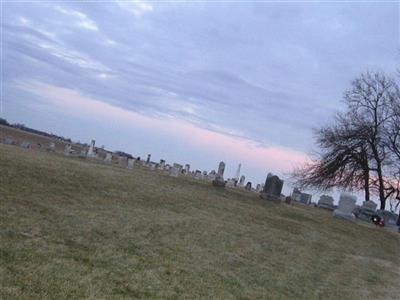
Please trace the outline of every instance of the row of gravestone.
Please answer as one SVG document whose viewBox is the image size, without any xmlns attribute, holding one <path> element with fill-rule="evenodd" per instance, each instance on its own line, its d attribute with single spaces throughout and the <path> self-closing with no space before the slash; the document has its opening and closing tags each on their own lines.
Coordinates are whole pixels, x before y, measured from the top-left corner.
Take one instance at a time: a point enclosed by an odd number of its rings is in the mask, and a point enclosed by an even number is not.
<svg viewBox="0 0 400 300">
<path fill-rule="evenodd" d="M 385 226 L 396 226 L 398 218 L 398 215 L 392 212 L 384 210 L 376 210 L 377 205 L 371 201 L 364 201 L 360 207 L 356 205 L 357 198 L 353 195 L 346 193 L 341 193 L 338 206 L 334 206 L 334 199 L 330 196 L 322 195 L 319 200 L 317 206 L 321 208 L 333 211 L 333 217 L 349 220 L 354 220 L 358 218 L 365 221 L 371 221 L 373 216 L 376 215 L 380 216 L 384 221 Z M 267 176 L 266 180 L 260 195 L 263 199 L 275 202 L 281 202 L 281 200 L 285 199 L 286 203 L 290 203 L 292 198 L 299 202 L 307 205 L 311 204 L 312 195 L 300 192 L 297 188 L 293 190 L 292 197 L 285 197 L 281 194 L 284 182 L 277 176 L 270 173 Z M 213 185 L 218 186 L 225 186 L 225 182 L 223 180 L 223 173 L 226 165 L 221 161 L 217 178 L 213 181 Z M 246 189 L 251 190 L 251 183 L 246 186 Z"/>
<path fill-rule="evenodd" d="M 212 171 L 208 174 L 206 170 L 202 172 L 198 170 L 190 172 L 190 165 L 186 164 L 184 168 L 179 164 L 175 163 L 171 166 L 165 164 L 165 160 L 161 159 L 159 164 L 150 161 L 151 155 L 149 154 L 146 161 L 141 161 L 140 158 L 136 159 L 130 158 L 124 156 L 114 155 L 110 152 L 106 151 L 103 161 L 107 163 L 111 163 L 115 156 L 117 161 L 123 165 L 125 164 L 128 169 L 133 169 L 135 161 L 137 161 L 143 165 L 148 166 L 152 169 L 156 169 L 167 170 L 171 176 L 179 176 L 180 174 L 191 175 L 196 179 L 206 179 L 212 181 L 215 186 L 225 186 L 226 183 L 223 178 L 223 174 L 225 169 L 225 163 L 221 161 L 218 168 L 218 172 Z M 80 151 L 73 148 L 72 144 L 66 144 L 64 148 L 64 155 L 77 155 L 82 158 L 100 158 L 98 155 L 98 150 L 95 146 L 95 140 L 92 140 L 88 148 L 83 147 Z M 249 182 L 244 186 L 245 177 L 241 176 L 238 186 L 243 187 L 247 190 L 252 191 L 251 182 Z M 31 148 L 32 142 L 24 141 L 20 143 L 21 148 L 27 149 Z M 13 145 L 17 145 L 16 142 L 9 138 L 5 138 L 3 141 L 4 144 Z M 50 142 L 47 148 L 48 151 L 55 152 L 56 147 L 54 142 Z M 42 148 L 42 144 L 36 144 L 37 148 Z M 233 185 L 237 186 L 238 181 L 236 179 Z M 258 185 L 256 191 L 260 190 L 261 185 Z"/>
<path fill-rule="evenodd" d="M 258 184 L 255 191 L 260 193 L 261 198 L 272 201 L 279 202 L 283 199 L 281 194 L 284 182 L 277 176 L 270 173 L 267 176 L 267 177 L 264 185 Z M 215 187 L 224 187 L 227 185 L 231 187 L 237 186 L 237 179 L 229 179 L 225 181 L 223 176 L 225 168 L 225 162 L 220 162 L 217 173 L 212 183 Z M 243 187 L 243 185 L 245 190 L 252 191 L 252 184 L 253 183 L 249 182 L 244 186 L 245 177 L 241 176 L 239 183 L 239 187 Z M 241 165 L 239 164 L 238 173 Z"/>
<path fill-rule="evenodd" d="M 364 201 L 361 206 L 356 205 L 357 198 L 353 195 L 346 193 L 342 193 L 339 200 L 338 207 L 333 204 L 334 200 L 331 196 L 323 195 L 320 198 L 317 204 L 317 207 L 333 211 L 333 216 L 339 218 L 353 221 L 357 218 L 364 221 L 372 222 L 372 217 L 377 215 L 383 219 L 385 223 L 385 226 L 395 226 L 398 219 L 398 215 L 392 212 L 385 210 L 377 210 L 377 204 L 372 201 Z"/>
<path fill-rule="evenodd" d="M 372 201 L 364 201 L 362 206 L 356 205 L 357 197 L 347 193 L 342 193 L 339 200 L 339 204 L 335 206 L 333 197 L 326 195 L 321 195 L 319 201 L 315 206 L 319 208 L 328 210 L 333 212 L 333 217 L 349 220 L 354 220 L 357 218 L 364 221 L 371 222 L 374 215 L 382 218 L 387 226 L 395 226 L 397 221 L 398 215 L 392 212 L 384 210 L 377 210 L 377 204 Z M 301 203 L 309 205 L 311 204 L 311 194 L 302 193 L 298 188 L 294 188 L 291 198 Z"/>
<path fill-rule="evenodd" d="M 346 193 L 342 193 L 339 202 L 339 206 L 334 205 L 334 199 L 330 196 L 322 195 L 317 203 L 317 207 L 333 211 L 333 216 L 341 219 L 352 220 L 358 219 L 370 222 L 374 215 L 378 215 L 383 218 L 387 226 L 395 225 L 398 217 L 395 213 L 383 210 L 377 210 L 377 205 L 371 201 L 364 201 L 361 206 L 356 206 L 356 197 Z M 250 181 L 244 186 L 245 177 L 241 176 L 240 180 L 234 179 L 229 179 L 225 181 L 223 176 L 225 168 L 225 162 L 220 162 L 218 172 L 212 171 L 208 174 L 206 170 L 202 172 L 198 170 L 190 172 L 190 165 L 186 164 L 184 169 L 182 165 L 175 163 L 172 166 L 165 164 L 165 160 L 161 159 L 159 163 L 150 162 L 151 155 L 149 154 L 146 161 L 141 161 L 140 158 L 135 159 L 119 156 L 118 159 L 120 164 L 126 164 L 128 169 L 133 169 L 135 162 L 147 166 L 152 170 L 158 169 L 167 171 L 172 176 L 177 177 L 181 174 L 193 176 L 196 179 L 206 179 L 211 180 L 213 185 L 219 187 L 225 187 L 226 184 L 233 187 L 239 186 L 251 192 L 252 188 Z M 264 185 L 258 184 L 255 191 L 260 193 L 261 198 L 271 201 L 280 202 L 284 198 L 281 194 L 283 182 L 277 175 L 268 174 Z M 301 192 L 295 188 L 291 197 L 286 197 L 286 202 L 290 203 L 291 199 L 295 200 L 301 203 L 310 205 L 311 201 L 311 195 Z M 98 157 L 95 148 L 95 141 L 92 140 L 88 150 L 83 149 L 79 155 L 85 157 Z M 32 143 L 28 141 L 24 141 L 19 144 L 21 148 L 27 149 L 31 148 Z M 69 155 L 73 153 L 71 144 L 65 145 L 64 154 Z M 107 151 L 104 162 L 110 163 L 114 155 Z M 11 145 L 19 145 L 9 138 L 5 138 L 2 143 Z M 56 147 L 54 142 L 50 142 L 46 149 L 54 152 Z M 36 144 L 37 148 L 42 148 L 42 144 Z"/>
<path fill-rule="evenodd" d="M 243 187 L 245 190 L 252 191 L 252 183 L 248 182 L 244 186 L 245 176 L 241 176 L 240 180 L 232 179 L 225 181 L 223 176 L 225 168 L 225 163 L 221 161 L 218 167 L 218 171 L 216 173 L 213 169 L 209 174 L 206 170 L 202 172 L 198 170 L 190 172 L 190 165 L 186 164 L 184 169 L 182 165 L 175 163 L 171 166 L 165 164 L 165 160 L 161 159 L 159 163 L 150 162 L 151 155 L 149 154 L 146 161 L 141 161 L 140 158 L 135 159 L 123 156 L 115 155 L 107 151 L 103 160 L 104 162 L 111 163 L 115 156 L 121 165 L 126 165 L 128 169 L 133 169 L 135 162 L 137 162 L 152 169 L 159 169 L 168 171 L 170 175 L 176 177 L 181 174 L 190 175 L 197 179 L 206 179 L 212 181 L 214 186 L 224 187 L 228 182 L 228 186 Z M 82 158 L 99 158 L 98 153 L 98 149 L 95 148 L 95 140 L 92 140 L 88 148 L 83 148 L 79 151 L 74 150 L 72 144 L 66 144 L 64 148 L 64 155 L 77 155 Z M 255 190 L 257 193 L 262 191 L 265 199 L 269 199 L 274 197 L 274 195 L 279 198 L 283 183 L 282 181 L 279 193 L 275 192 L 275 188 L 271 188 L 267 185 L 267 181 L 273 183 L 275 179 L 270 180 L 269 178 L 270 174 L 269 173 L 265 185 L 258 184 Z M 51 141 L 46 149 L 50 151 L 55 151 L 55 143 Z M 31 144 L 32 143 L 23 141 L 20 146 L 23 148 L 30 148 Z M 6 144 L 16 144 L 13 140 L 6 138 L 3 142 Z M 240 166 L 239 164 L 238 174 L 240 170 Z M 278 177 L 276 182 L 280 182 Z"/>
<path fill-rule="evenodd" d="M 24 149 L 28 149 L 32 148 L 33 143 L 29 141 L 23 141 L 19 143 L 19 146 Z M 3 144 L 10 145 L 17 145 L 18 147 L 18 142 L 15 141 L 10 138 L 6 138 L 4 139 L 3 140 Z M 54 142 L 50 142 L 45 149 L 48 151 L 50 151 L 54 152 L 56 148 L 55 144 Z M 45 147 L 45 146 L 40 143 L 38 143 L 34 146 L 38 149 L 41 149 Z"/>
</svg>

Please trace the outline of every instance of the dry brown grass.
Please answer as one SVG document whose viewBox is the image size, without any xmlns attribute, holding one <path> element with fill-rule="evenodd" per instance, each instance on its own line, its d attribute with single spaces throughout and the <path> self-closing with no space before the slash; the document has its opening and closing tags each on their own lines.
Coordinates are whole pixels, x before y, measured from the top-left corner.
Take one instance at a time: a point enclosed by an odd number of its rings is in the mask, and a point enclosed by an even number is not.
<svg viewBox="0 0 400 300">
<path fill-rule="evenodd" d="M 258 299 L 396 299 L 398 295 L 400 235 L 369 226 L 361 226 L 332 218 L 329 212 L 310 207 L 279 205 L 262 201 L 256 194 L 214 188 L 210 184 L 186 178 L 174 178 L 160 172 L 139 168 L 130 171 L 121 167 L 107 165 L 93 161 L 67 157 L 58 154 L 24 150 L 14 146 L 0 145 L 0 198 L 1 204 L 0 261 L 1 297 L 5 299 L 114 299 L 130 298 L 173 299 L 177 298 Z"/>
</svg>

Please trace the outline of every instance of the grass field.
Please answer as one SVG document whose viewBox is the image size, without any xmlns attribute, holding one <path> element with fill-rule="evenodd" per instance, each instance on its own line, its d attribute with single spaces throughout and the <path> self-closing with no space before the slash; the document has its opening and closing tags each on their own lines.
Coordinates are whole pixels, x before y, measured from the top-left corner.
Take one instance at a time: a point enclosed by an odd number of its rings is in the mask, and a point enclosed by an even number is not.
<svg viewBox="0 0 400 300">
<path fill-rule="evenodd" d="M 123 168 L 77 158 L 65 157 L 60 154 L 24 150 L 17 147 L 0 144 L 0 199 L 1 203 L 0 260 L 0 295 L 2 299 L 127 299 L 131 298 L 174 299 L 180 298 L 239 299 L 398 299 L 400 276 L 400 235 L 364 224 L 356 224 L 332 218 L 329 212 L 310 207 L 270 203 L 260 200 L 256 194 L 214 188 L 208 183 L 185 178 L 174 178 L 160 172 L 139 168 L 131 171 Z"/>
</svg>

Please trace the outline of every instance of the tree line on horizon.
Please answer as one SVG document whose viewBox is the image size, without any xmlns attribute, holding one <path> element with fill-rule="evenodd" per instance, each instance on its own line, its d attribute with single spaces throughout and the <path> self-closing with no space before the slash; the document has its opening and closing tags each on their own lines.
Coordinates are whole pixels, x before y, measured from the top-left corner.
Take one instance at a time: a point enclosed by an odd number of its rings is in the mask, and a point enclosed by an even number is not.
<svg viewBox="0 0 400 300">
<path fill-rule="evenodd" d="M 2 118 L 0 118 L 0 125 L 1 125 L 18 129 L 32 133 L 48 137 L 53 138 L 57 138 L 55 139 L 61 140 L 65 142 L 70 143 L 72 142 L 70 138 L 66 138 L 52 133 L 49 133 L 35 129 L 29 127 L 23 124 L 17 123 L 12 124 L 7 121 L 6 119 Z"/>
<path fill-rule="evenodd" d="M 330 123 L 314 130 L 314 137 L 316 144 L 320 150 L 313 155 L 310 160 L 292 171 L 292 177 L 299 188 L 325 191 L 337 188 L 347 191 L 364 191 L 365 201 L 370 201 L 372 196 L 377 197 L 380 203 L 380 209 L 384 210 L 388 201 L 392 212 L 400 206 L 400 89 L 395 77 L 381 72 L 365 72 L 353 80 L 349 88 L 343 93 L 344 110 L 338 111 Z"/>
</svg>

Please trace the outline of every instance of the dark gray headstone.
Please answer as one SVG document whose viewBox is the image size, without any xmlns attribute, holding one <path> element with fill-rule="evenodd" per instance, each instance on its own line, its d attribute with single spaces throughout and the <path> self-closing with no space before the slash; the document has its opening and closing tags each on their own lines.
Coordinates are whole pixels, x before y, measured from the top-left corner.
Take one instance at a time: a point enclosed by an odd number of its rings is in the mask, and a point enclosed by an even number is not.
<svg viewBox="0 0 400 300">
<path fill-rule="evenodd" d="M 385 225 L 386 226 L 396 226 L 397 221 L 398 219 L 398 215 L 395 213 L 385 210 L 377 210 L 377 214 L 382 218 L 384 219 Z"/>
<path fill-rule="evenodd" d="M 267 176 L 264 187 L 263 192 L 264 193 L 275 196 L 277 196 L 279 197 L 282 191 L 283 185 L 283 180 L 281 180 L 278 176 L 274 175 L 269 175 L 271 176 Z"/>
<path fill-rule="evenodd" d="M 320 208 L 326 209 L 332 211 L 335 209 L 334 205 L 334 201 L 333 197 L 332 197 L 328 195 L 321 195 L 317 205 Z"/>
<path fill-rule="evenodd" d="M 247 182 L 246 187 L 245 185 L 245 190 L 251 191 L 252 185 L 252 183 L 251 182 Z"/>
<path fill-rule="evenodd" d="M 304 204 L 309 205 L 311 203 L 312 195 L 305 193 L 301 193 L 300 198 L 300 202 Z"/>
<path fill-rule="evenodd" d="M 265 183 L 263 190 L 260 196 L 264 199 L 276 202 L 280 202 L 280 196 L 282 191 L 283 185 L 283 180 L 281 180 L 278 176 L 270 174 L 268 174 Z"/>
</svg>

